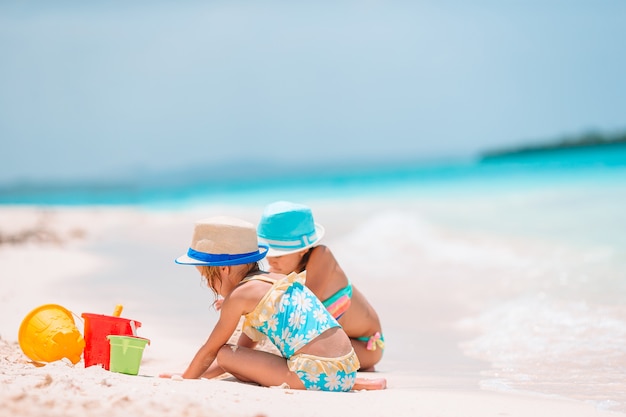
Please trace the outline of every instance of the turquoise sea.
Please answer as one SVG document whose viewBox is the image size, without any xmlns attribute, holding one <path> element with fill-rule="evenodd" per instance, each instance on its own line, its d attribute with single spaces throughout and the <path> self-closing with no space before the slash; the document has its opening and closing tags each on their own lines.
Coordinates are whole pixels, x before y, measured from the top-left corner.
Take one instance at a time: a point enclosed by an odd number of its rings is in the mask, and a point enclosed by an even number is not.
<svg viewBox="0 0 626 417">
<path fill-rule="evenodd" d="M 81 205 L 129 205 L 156 211 L 175 211 L 222 204 L 260 207 L 277 199 L 319 203 L 320 212 L 336 211 L 340 220 L 350 215 L 348 207 L 371 205 L 377 215 L 349 221 L 358 225 L 332 243 L 340 262 L 362 279 L 401 276 L 409 270 L 426 290 L 414 302 L 435 303 L 444 310 L 451 306 L 464 313 L 455 325 L 469 336 L 459 346 L 465 356 L 485 362 L 479 381 L 485 390 L 529 392 L 588 401 L 599 409 L 626 412 L 626 166 L 626 144 L 609 145 L 517 154 L 488 159 L 425 163 L 324 168 L 306 175 L 293 170 L 283 177 L 260 173 L 245 178 L 217 181 L 197 175 L 184 178 L 121 184 L 79 184 L 47 186 L 28 185 L 0 188 L 0 205 L 76 206 Z M 402 338 L 405 324 L 384 323 L 390 340 Z M 382 365 L 392 368 L 404 360 L 391 346 Z M 426 372 L 429 360 L 426 356 L 415 372 Z M 381 298 L 381 314 L 394 305 Z M 376 288 L 361 288 L 376 300 Z"/>
<path fill-rule="evenodd" d="M 151 207 L 184 207 L 189 205 L 219 202 L 250 202 L 259 199 L 307 199 L 403 194 L 412 195 L 486 193 L 515 188 L 580 185 L 593 184 L 619 185 L 626 175 L 626 143 L 536 152 L 483 159 L 477 158 L 472 159 L 430 162 L 399 162 L 371 161 L 366 164 L 339 164 L 299 170 L 293 167 L 282 169 L 259 168 L 242 175 L 217 175 L 208 170 L 204 172 L 196 169 L 188 174 L 182 173 L 134 177 L 109 181 L 105 179 L 86 182 L 16 182 L 0 186 L 0 204 L 73 205 L 135 205 Z"/>
</svg>

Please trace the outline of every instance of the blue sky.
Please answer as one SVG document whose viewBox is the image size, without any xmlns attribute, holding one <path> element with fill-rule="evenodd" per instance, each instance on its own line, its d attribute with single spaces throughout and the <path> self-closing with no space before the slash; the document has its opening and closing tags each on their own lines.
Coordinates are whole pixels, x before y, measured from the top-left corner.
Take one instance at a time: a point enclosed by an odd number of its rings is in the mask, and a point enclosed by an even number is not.
<svg viewBox="0 0 626 417">
<path fill-rule="evenodd" d="M 0 6 L 0 182 L 105 178 L 137 172 L 179 170 L 198 165 L 218 166 L 254 159 L 271 163 L 302 161 L 303 169 L 315 169 L 316 164 L 366 161 L 423 160 L 472 156 L 483 150 L 597 130 L 608 132 L 626 129 L 626 3 L 622 1 L 471 2 L 451 1 L 379 1 L 257 2 L 235 1 L 177 1 L 3 2 Z"/>
</svg>

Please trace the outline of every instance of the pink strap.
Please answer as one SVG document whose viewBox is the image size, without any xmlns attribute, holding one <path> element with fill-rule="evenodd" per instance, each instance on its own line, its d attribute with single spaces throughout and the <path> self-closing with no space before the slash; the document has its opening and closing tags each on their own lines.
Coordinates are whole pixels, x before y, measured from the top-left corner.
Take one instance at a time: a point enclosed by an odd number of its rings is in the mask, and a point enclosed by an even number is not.
<svg viewBox="0 0 626 417">
<path fill-rule="evenodd" d="M 376 332 L 372 337 L 370 337 L 368 341 L 366 346 L 367 350 L 376 350 L 377 347 L 384 349 L 384 340 L 381 340 L 381 336 L 380 332 Z"/>
</svg>

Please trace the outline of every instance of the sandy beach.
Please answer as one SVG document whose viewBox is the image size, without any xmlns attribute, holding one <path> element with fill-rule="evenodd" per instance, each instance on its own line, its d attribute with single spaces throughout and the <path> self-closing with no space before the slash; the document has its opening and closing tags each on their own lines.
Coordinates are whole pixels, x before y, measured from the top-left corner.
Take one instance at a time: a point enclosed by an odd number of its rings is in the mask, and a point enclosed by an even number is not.
<svg viewBox="0 0 626 417">
<path fill-rule="evenodd" d="M 306 392 L 279 388 L 264 388 L 230 379 L 186 381 L 158 378 L 160 372 L 181 372 L 211 330 L 218 314 L 212 307 L 213 294 L 202 285 L 196 270 L 173 264 L 173 259 L 187 247 L 194 220 L 218 214 L 229 214 L 256 223 L 263 206 L 214 206 L 178 211 L 153 211 L 123 207 L 53 208 L 5 206 L 0 209 L 0 416 L 118 416 L 135 414 L 155 416 L 316 416 L 327 415 L 392 416 L 604 416 L 625 414 L 603 409 L 592 402 L 560 395 L 492 389 L 482 378 L 491 365 L 463 354 L 462 345 L 480 335 L 480 327 L 471 319 L 496 298 L 516 290 L 516 277 L 529 269 L 528 258 L 554 250 L 548 243 L 528 245 L 522 240 L 503 241 L 461 229 L 448 229 L 409 215 L 429 207 L 404 206 L 399 210 L 381 202 L 366 205 L 355 203 L 338 207 L 330 203 L 313 206 L 317 219 L 328 230 L 325 239 L 352 280 L 380 312 L 388 348 L 374 373 L 359 373 L 364 377 L 386 377 L 387 390 L 343 393 Z M 81 313 L 111 314 L 116 303 L 124 306 L 122 316 L 142 322 L 137 334 L 149 339 L 138 376 L 125 375 L 63 360 L 38 367 L 23 354 L 17 342 L 20 323 L 32 308 L 49 303 L 60 304 L 75 313 L 78 328 L 82 329 Z M 478 277 L 484 278 L 474 286 L 466 283 Z M 483 262 L 489 253 L 492 262 Z"/>
</svg>

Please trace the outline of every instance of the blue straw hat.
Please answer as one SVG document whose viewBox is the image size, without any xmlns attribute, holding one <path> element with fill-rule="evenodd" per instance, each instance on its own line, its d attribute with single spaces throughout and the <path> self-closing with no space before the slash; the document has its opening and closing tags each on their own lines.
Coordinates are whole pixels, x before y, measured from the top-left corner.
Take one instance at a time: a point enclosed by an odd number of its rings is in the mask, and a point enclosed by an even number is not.
<svg viewBox="0 0 626 417">
<path fill-rule="evenodd" d="M 314 222 L 312 212 L 310 208 L 304 205 L 285 201 L 279 201 L 270 204 L 265 208 L 257 229 L 257 234 L 261 241 L 266 242 L 269 246 L 267 256 L 272 257 L 276 257 L 298 252 L 316 245 L 322 238 L 325 232 L 324 228 L 320 225 Z"/>
<path fill-rule="evenodd" d="M 177 264 L 216 266 L 237 265 L 255 262 L 266 256 L 268 249 L 267 245 L 259 244 L 254 225 L 245 221 L 236 218 L 221 216 L 198 221 L 195 225 L 191 244 L 186 254 L 182 255 L 175 260 Z"/>
</svg>

